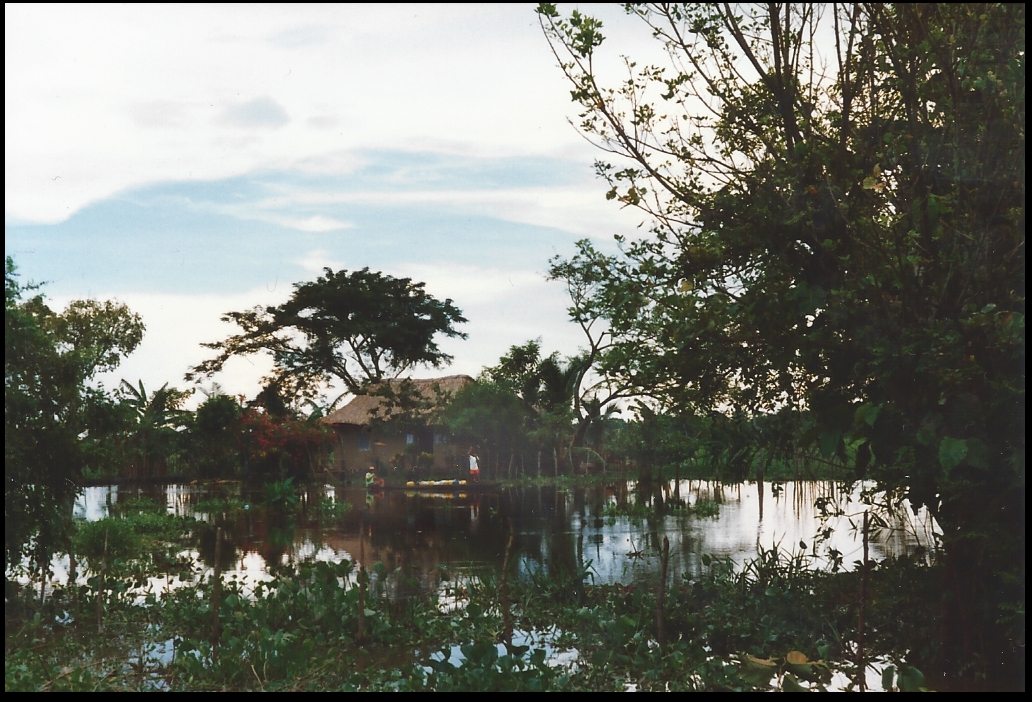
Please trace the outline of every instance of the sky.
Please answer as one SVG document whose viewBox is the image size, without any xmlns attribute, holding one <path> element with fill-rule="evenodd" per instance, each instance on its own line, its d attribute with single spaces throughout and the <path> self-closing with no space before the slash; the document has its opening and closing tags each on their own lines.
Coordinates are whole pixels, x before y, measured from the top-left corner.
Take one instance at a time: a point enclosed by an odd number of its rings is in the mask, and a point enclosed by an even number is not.
<svg viewBox="0 0 1032 702">
<path fill-rule="evenodd" d="M 200 346 L 235 332 L 220 314 L 286 301 L 294 283 L 314 280 L 324 269 L 373 269 L 424 283 L 431 296 L 452 299 L 467 318 L 467 340 L 441 339 L 454 361 L 447 369 L 418 369 L 416 378 L 463 372 L 474 376 L 516 344 L 540 338 L 543 351 L 572 355 L 585 342 L 568 318 L 566 289 L 544 275 L 551 257 L 572 255 L 576 240 L 589 237 L 605 250 L 615 250 L 612 236 L 641 234 L 642 216 L 605 199 L 605 184 L 594 177 L 593 160 L 600 155 L 570 124 L 578 113 L 531 5 L 419 6 L 5 5 L 5 10 L 5 255 L 13 257 L 22 283 L 38 282 L 55 309 L 79 298 L 118 299 L 142 316 L 147 330 L 141 347 L 102 382 L 112 388 L 123 378 L 153 390 L 166 383 L 185 389 L 185 372 L 212 353 Z M 578 6 L 601 19 L 609 50 L 599 61 L 616 76 L 621 55 L 662 58 L 648 32 L 613 6 Z M 230 394 L 255 395 L 268 358 L 234 359 L 215 380 Z"/>
</svg>

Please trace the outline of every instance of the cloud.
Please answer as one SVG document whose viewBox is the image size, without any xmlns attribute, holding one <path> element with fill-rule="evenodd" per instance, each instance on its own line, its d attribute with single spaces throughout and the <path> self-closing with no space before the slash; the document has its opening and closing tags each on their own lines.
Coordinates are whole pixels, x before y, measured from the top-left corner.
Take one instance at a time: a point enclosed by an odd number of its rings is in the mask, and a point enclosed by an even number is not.
<svg viewBox="0 0 1032 702">
<path fill-rule="evenodd" d="M 290 49 L 304 48 L 321 44 L 329 40 L 330 34 L 327 27 L 318 25 L 309 25 L 284 30 L 276 33 L 269 38 L 270 42 L 277 46 Z"/>
<path fill-rule="evenodd" d="M 330 258 L 327 251 L 323 249 L 317 249 L 310 252 L 300 259 L 295 262 L 307 271 L 315 273 L 322 273 L 324 268 L 339 269 L 345 268 L 345 264 L 339 261 Z"/>
<path fill-rule="evenodd" d="M 339 117 L 332 115 L 319 115 L 310 117 L 307 121 L 307 123 L 311 128 L 326 130 L 336 128 L 341 122 Z"/>
<path fill-rule="evenodd" d="M 443 206 L 457 211 L 472 212 L 510 222 L 558 229 L 579 237 L 585 237 L 609 241 L 615 233 L 633 233 L 646 216 L 632 208 L 621 209 L 614 203 L 605 203 L 601 186 L 591 181 L 565 187 L 537 186 L 497 189 L 428 189 L 410 190 L 384 189 L 364 191 L 334 192 L 311 190 L 282 194 L 250 204 L 251 208 L 329 207 L 352 205 L 369 205 L 385 207 L 412 207 Z M 393 184 L 404 183 L 407 173 L 397 173 Z M 248 209 L 244 216 L 251 216 L 254 210 Z"/>
<path fill-rule="evenodd" d="M 187 110 L 187 105 L 183 103 L 169 100 L 157 100 L 146 102 L 136 103 L 130 109 L 136 125 L 146 128 L 181 128 L 186 126 Z"/>
<path fill-rule="evenodd" d="M 241 7 L 228 5 L 68 6 L 24 5 L 7 13 L 5 84 L 7 133 L 5 214 L 10 220 L 60 222 L 90 203 L 147 183 L 187 179 L 217 180 L 271 167 L 299 168 L 333 150 L 408 149 L 484 155 L 541 155 L 576 143 L 586 165 L 594 155 L 564 120 L 572 110 L 569 92 L 542 38 L 532 8 L 516 6 L 266 6 Z M 262 140 L 226 140 L 227 126 Z"/>
<path fill-rule="evenodd" d="M 278 128 L 288 124 L 290 119 L 285 109 L 277 102 L 269 96 L 262 96 L 243 103 L 231 106 L 224 111 L 221 119 L 223 123 L 241 127 Z"/>
<path fill-rule="evenodd" d="M 249 207 L 221 207 L 218 211 L 239 219 L 259 221 L 275 224 L 294 230 L 312 233 L 323 233 L 353 228 L 354 224 L 350 222 L 338 220 L 331 217 L 316 215 L 305 217 L 294 217 L 254 211 Z"/>
</svg>

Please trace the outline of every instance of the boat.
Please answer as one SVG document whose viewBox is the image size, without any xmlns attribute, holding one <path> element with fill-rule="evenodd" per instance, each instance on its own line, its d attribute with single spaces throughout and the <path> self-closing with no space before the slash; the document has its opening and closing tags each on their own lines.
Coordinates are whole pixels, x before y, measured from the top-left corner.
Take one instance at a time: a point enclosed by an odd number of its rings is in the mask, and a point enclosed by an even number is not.
<svg viewBox="0 0 1032 702">
<path fill-rule="evenodd" d="M 467 480 L 454 479 L 456 480 L 434 480 L 406 481 L 405 488 L 427 488 L 450 487 L 463 487 L 467 486 Z"/>
</svg>

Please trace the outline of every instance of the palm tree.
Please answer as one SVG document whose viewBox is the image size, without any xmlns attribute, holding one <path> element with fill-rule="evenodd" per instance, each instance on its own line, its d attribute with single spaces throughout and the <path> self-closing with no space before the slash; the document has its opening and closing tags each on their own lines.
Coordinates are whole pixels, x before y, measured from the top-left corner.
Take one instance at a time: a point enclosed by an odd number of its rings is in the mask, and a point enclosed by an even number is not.
<svg viewBox="0 0 1032 702">
<path fill-rule="evenodd" d="M 183 426 L 185 417 L 190 413 L 181 407 L 191 392 L 168 387 L 167 383 L 149 396 L 141 380 L 136 387 L 123 379 L 119 387 L 125 403 L 133 410 L 135 426 L 129 439 L 131 456 L 130 461 L 130 473 L 134 478 L 149 477 L 159 470 L 164 472 L 169 457 L 173 452 L 177 429 Z"/>
</svg>

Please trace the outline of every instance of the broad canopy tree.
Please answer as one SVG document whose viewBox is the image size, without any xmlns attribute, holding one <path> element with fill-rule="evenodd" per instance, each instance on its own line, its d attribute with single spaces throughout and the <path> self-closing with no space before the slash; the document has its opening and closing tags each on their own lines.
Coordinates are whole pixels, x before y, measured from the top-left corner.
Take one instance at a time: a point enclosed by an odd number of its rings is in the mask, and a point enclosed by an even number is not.
<svg viewBox="0 0 1032 702">
<path fill-rule="evenodd" d="M 998 663 L 1023 661 L 1024 443 L 1025 13 L 1021 4 L 771 4 L 631 4 L 626 8 L 665 49 L 670 61 L 663 67 L 639 65 L 627 57 L 625 76 L 608 84 L 599 69 L 604 38 L 601 23 L 576 11 L 565 17 L 550 3 L 538 7 L 542 27 L 581 110 L 578 128 L 606 154 L 595 166 L 609 185 L 608 198 L 647 214 L 653 233 L 639 241 L 622 241 L 622 254 L 606 257 L 584 241 L 573 260 L 553 262 L 553 274 L 580 283 L 598 281 L 590 300 L 621 342 L 604 351 L 596 367 L 614 383 L 628 383 L 677 407 L 734 407 L 760 413 L 795 407 L 817 420 L 808 443 L 853 464 L 857 478 L 874 478 L 893 504 L 927 505 L 942 527 L 949 583 L 946 655 L 982 674 Z"/>
<path fill-rule="evenodd" d="M 219 342 L 204 345 L 219 352 L 216 357 L 197 365 L 187 376 L 188 381 L 220 371 L 231 357 L 270 352 L 276 367 L 266 383 L 284 398 L 313 398 L 328 383 L 336 378 L 351 394 L 362 394 L 385 379 L 394 378 L 417 366 L 441 367 L 452 360 L 437 344 L 436 336 L 466 338 L 455 326 L 467 321 L 449 298 L 441 302 L 426 292 L 423 284 L 364 269 L 351 272 L 326 270 L 315 282 L 298 283 L 286 304 L 224 314 L 222 320 L 236 324 L 244 331 Z"/>
</svg>

